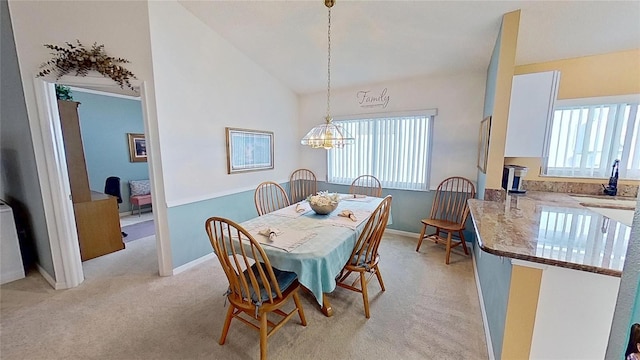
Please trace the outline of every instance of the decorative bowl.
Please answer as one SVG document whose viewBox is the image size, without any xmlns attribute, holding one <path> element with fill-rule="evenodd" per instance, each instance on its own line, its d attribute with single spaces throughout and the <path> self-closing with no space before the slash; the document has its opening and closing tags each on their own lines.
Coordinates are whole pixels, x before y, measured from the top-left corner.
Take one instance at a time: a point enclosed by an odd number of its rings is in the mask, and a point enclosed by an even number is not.
<svg viewBox="0 0 640 360">
<path fill-rule="evenodd" d="M 322 215 L 326 215 L 330 213 L 336 209 L 338 205 L 338 201 L 334 201 L 327 204 L 319 205 L 320 204 L 315 204 L 315 205 L 311 203 L 310 204 L 311 209 L 317 214 Z"/>
</svg>

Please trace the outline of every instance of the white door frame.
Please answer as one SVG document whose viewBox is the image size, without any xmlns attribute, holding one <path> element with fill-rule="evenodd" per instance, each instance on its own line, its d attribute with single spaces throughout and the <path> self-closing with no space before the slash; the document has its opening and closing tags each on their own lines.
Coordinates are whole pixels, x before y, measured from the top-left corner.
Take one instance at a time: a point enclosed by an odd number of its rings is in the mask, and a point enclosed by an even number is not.
<svg viewBox="0 0 640 360">
<path fill-rule="evenodd" d="M 78 241 L 63 140 L 55 92 L 55 83 L 83 87 L 97 87 L 113 93 L 119 87 L 111 79 L 92 77 L 65 76 L 59 79 L 47 78 L 34 78 L 35 97 L 38 110 L 38 119 L 29 119 L 41 190 L 55 276 L 55 281 L 47 274 L 42 274 L 56 290 L 77 287 L 84 279 Z M 166 223 L 166 207 L 163 206 L 163 182 L 161 172 L 161 162 L 159 154 L 157 121 L 151 122 L 149 115 L 150 110 L 145 81 L 131 81 L 140 93 L 143 119 L 149 152 L 149 173 L 154 199 L 154 212 L 159 272 L 159 276 L 168 276 L 173 274 L 170 244 L 167 226 L 160 226 Z"/>
</svg>

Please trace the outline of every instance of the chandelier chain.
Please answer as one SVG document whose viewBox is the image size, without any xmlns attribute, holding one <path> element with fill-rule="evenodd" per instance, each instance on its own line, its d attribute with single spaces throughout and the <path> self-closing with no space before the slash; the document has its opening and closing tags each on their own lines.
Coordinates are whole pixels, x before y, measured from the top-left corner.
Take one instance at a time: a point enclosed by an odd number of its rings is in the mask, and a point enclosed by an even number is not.
<svg viewBox="0 0 640 360">
<path fill-rule="evenodd" d="M 328 9 L 328 59 L 327 64 L 328 62 L 327 69 L 327 122 L 330 118 L 330 93 L 331 71 L 331 6 Z"/>
</svg>

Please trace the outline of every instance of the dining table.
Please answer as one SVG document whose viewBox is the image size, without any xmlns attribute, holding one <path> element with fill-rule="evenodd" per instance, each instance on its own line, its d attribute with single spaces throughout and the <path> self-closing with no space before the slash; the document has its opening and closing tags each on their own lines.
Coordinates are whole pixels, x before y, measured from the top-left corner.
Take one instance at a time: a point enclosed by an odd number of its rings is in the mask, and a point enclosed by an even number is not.
<svg viewBox="0 0 640 360">
<path fill-rule="evenodd" d="M 340 194 L 340 200 L 336 209 L 327 215 L 316 214 L 311 208 L 308 201 L 304 200 L 273 212 L 245 221 L 240 224 L 261 244 L 273 267 L 282 270 L 296 273 L 299 283 L 314 296 L 322 312 L 329 317 L 333 315 L 333 310 L 326 294 L 332 292 L 336 287 L 336 279 L 347 262 L 362 231 L 372 213 L 382 201 L 382 198 L 360 195 Z M 354 216 L 340 216 L 349 214 Z"/>
</svg>

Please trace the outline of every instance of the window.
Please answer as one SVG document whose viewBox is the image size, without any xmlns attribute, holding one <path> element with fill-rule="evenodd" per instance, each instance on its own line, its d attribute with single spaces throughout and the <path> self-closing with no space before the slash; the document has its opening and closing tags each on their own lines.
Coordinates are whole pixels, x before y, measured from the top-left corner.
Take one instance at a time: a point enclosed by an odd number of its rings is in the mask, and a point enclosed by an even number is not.
<svg viewBox="0 0 640 360">
<path fill-rule="evenodd" d="M 620 160 L 619 169 L 619 177 L 629 179 L 640 179 L 640 120 L 637 101 L 633 102 L 604 102 L 601 98 L 599 103 L 587 105 L 559 105 L 555 108 L 553 118 L 549 127 L 548 142 L 546 149 L 546 167 L 545 174 L 553 176 L 607 178 L 611 175 L 614 160 Z"/>
<path fill-rule="evenodd" d="M 328 151 L 328 179 L 329 183 L 350 184 L 359 175 L 372 175 L 379 179 L 384 188 L 419 190 L 428 190 L 432 125 L 436 110 L 424 112 L 382 117 L 354 119 L 335 121 L 346 129 L 355 139 L 355 143 L 340 149 L 333 149 Z"/>
</svg>

